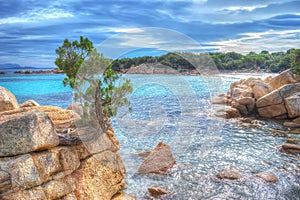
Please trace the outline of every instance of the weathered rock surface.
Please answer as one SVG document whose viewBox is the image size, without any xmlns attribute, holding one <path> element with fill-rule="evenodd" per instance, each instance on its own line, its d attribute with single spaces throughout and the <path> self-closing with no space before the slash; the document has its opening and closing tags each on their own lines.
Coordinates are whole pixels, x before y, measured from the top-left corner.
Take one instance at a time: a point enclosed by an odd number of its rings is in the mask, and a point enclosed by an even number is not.
<svg viewBox="0 0 300 200">
<path fill-rule="evenodd" d="M 27 107 L 31 107 L 40 106 L 36 101 L 32 100 L 27 100 L 29 101 L 26 101 L 21 104 L 20 103 L 20 108 Z"/>
<path fill-rule="evenodd" d="M 0 112 L 11 110 L 18 109 L 19 107 L 19 105 L 15 96 L 9 91 L 5 88 L 0 86 Z"/>
<path fill-rule="evenodd" d="M 59 139 L 56 133 L 55 128 L 52 122 L 48 116 L 44 112 L 38 111 L 32 111 L 21 115 L 15 118 L 5 121 L 0 124 L 0 135 L 1 147 L 0 156 L 11 156 L 28 153 L 28 152 L 48 149 L 58 145 L 59 143 Z"/>
<path fill-rule="evenodd" d="M 268 83 L 272 88 L 277 89 L 283 86 L 284 85 L 297 82 L 294 78 L 293 73 L 292 74 L 291 70 L 287 70 L 283 72 L 279 75 L 271 79 Z"/>
<path fill-rule="evenodd" d="M 151 187 L 152 188 L 148 188 L 148 192 L 149 192 L 151 196 L 156 197 L 157 197 L 171 193 L 169 190 L 163 188 Z"/>
<path fill-rule="evenodd" d="M 258 108 L 258 111 L 259 115 L 265 118 L 272 118 L 286 114 L 287 112 L 286 108 L 283 103 L 281 104 L 275 105 L 271 105 L 266 107 Z"/>
<path fill-rule="evenodd" d="M 123 192 L 118 192 L 120 193 L 115 194 L 112 199 L 113 200 L 136 200 L 136 198 L 132 195 L 127 194 Z"/>
<path fill-rule="evenodd" d="M 169 169 L 172 168 L 176 161 L 172 154 L 170 146 L 161 142 L 160 142 L 150 154 L 146 158 L 139 168 L 137 173 L 143 174 L 147 174 L 151 173 L 158 174 L 166 174 Z"/>
<path fill-rule="evenodd" d="M 26 106 L 21 108 L 0 112 L 0 121 L 0 199 L 9 200 L 25 200 L 30 199 L 49 200 L 56 199 L 67 200 L 96 199 L 102 200 L 111 199 L 113 195 L 119 192 L 125 185 L 125 169 L 119 151 L 120 146 L 118 141 L 114 136 L 114 132 L 112 127 L 104 133 L 97 135 L 101 137 L 94 137 L 94 133 L 86 131 L 84 136 L 78 134 L 74 123 L 77 119 L 78 115 L 71 110 L 64 110 L 58 107 L 48 106 Z M 74 144 L 71 139 L 64 143 L 61 142 L 63 137 L 65 142 L 68 138 L 76 139 Z"/>
<path fill-rule="evenodd" d="M 288 115 L 290 118 L 294 118 L 300 116 L 300 92 L 298 92 L 287 98 L 285 98 L 285 104 L 288 114 Z M 300 84 L 299 87 L 300 89 Z"/>
<path fill-rule="evenodd" d="M 278 181 L 278 179 L 276 175 L 272 173 L 262 172 L 261 173 L 255 174 L 255 176 L 267 182 L 269 182 L 274 183 Z"/>
<path fill-rule="evenodd" d="M 264 82 L 261 81 L 259 82 L 252 88 L 255 99 L 258 99 L 264 96 L 269 93 L 271 93 L 274 89 L 270 86 Z"/>
<path fill-rule="evenodd" d="M 220 172 L 216 175 L 217 178 L 222 179 L 230 179 L 235 180 L 233 179 L 238 179 L 242 178 L 242 176 L 238 170 L 230 168 L 231 169 L 225 169 L 224 171 Z"/>
</svg>

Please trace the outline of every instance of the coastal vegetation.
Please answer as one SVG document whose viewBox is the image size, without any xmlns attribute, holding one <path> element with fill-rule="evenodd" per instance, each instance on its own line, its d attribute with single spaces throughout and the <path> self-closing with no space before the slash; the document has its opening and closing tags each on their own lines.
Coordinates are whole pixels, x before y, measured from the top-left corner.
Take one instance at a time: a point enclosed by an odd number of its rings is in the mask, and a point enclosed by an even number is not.
<svg viewBox="0 0 300 200">
<path fill-rule="evenodd" d="M 251 72 L 260 71 L 278 73 L 290 68 L 293 66 L 294 71 L 300 71 L 299 63 L 300 59 L 300 49 L 290 49 L 285 52 L 271 52 L 264 50 L 259 53 L 251 52 L 247 54 L 242 54 L 234 52 L 229 52 L 225 53 L 217 52 L 206 53 L 211 57 L 219 70 L 224 71 L 247 71 Z M 179 72 L 183 72 L 193 70 L 194 66 L 185 59 L 186 56 L 193 57 L 201 56 L 201 54 L 189 53 L 171 52 L 165 55 L 157 56 L 147 56 L 132 58 L 123 58 L 114 60 L 112 64 L 113 69 L 117 71 L 127 71 L 130 67 L 139 65 L 146 62 L 149 63 L 160 63 L 168 66 L 178 71 Z"/>
<path fill-rule="evenodd" d="M 55 63 L 67 76 L 63 81 L 64 86 L 68 85 L 75 90 L 75 101 L 78 101 L 84 105 L 85 112 L 85 116 L 83 119 L 88 120 L 97 121 L 104 132 L 111 126 L 110 121 L 110 117 L 115 116 L 117 113 L 119 107 L 129 105 L 130 103 L 126 96 L 127 94 L 132 92 L 133 89 L 129 79 L 123 79 L 120 74 L 113 70 L 111 64 L 111 60 L 106 58 L 95 49 L 92 42 L 87 38 L 81 36 L 79 41 L 73 41 L 71 42 L 67 39 L 64 40 L 63 45 L 56 49 L 56 53 L 58 56 L 55 61 Z"/>
</svg>

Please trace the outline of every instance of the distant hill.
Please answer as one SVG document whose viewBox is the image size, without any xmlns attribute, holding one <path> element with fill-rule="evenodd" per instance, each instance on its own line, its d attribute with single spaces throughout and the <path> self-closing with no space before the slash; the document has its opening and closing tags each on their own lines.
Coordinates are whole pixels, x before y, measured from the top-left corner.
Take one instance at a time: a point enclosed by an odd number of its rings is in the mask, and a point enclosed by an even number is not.
<svg viewBox="0 0 300 200">
<path fill-rule="evenodd" d="M 1 70 L 6 69 L 36 69 L 35 67 L 27 66 L 25 66 L 23 67 L 18 64 L 10 63 L 6 63 L 4 64 L 0 64 L 0 69 L 3 69 Z"/>
</svg>

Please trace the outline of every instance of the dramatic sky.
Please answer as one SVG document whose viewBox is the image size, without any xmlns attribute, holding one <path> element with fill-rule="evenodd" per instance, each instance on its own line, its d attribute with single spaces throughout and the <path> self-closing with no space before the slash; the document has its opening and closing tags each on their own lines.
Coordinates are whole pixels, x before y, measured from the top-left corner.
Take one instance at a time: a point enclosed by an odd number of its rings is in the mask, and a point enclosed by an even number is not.
<svg viewBox="0 0 300 200">
<path fill-rule="evenodd" d="M 202 49 L 206 51 L 219 51 L 224 52 L 233 51 L 244 53 L 252 51 L 259 52 L 265 49 L 271 51 L 285 51 L 290 48 L 300 48 L 300 0 L 148 0 L 133 0 L 129 1 L 121 0 L 49 0 L 0 0 L 0 63 L 16 63 L 23 66 L 52 67 L 56 56 L 54 51 L 67 37 L 71 40 L 78 39 L 80 35 L 87 37 L 96 45 L 118 34 L 124 35 L 108 44 L 115 48 L 142 47 L 150 48 L 153 53 L 168 43 L 168 38 L 172 37 L 169 31 L 159 31 L 142 29 L 146 27 L 155 27 L 175 30 L 198 42 Z M 184 45 L 177 45 L 177 50 L 188 51 L 194 48 L 188 48 Z M 178 44 L 183 41 L 178 37 Z M 200 50 L 196 46 L 194 50 Z M 144 54 L 136 52 L 137 55 Z M 118 44 L 114 44 L 117 40 Z"/>
</svg>

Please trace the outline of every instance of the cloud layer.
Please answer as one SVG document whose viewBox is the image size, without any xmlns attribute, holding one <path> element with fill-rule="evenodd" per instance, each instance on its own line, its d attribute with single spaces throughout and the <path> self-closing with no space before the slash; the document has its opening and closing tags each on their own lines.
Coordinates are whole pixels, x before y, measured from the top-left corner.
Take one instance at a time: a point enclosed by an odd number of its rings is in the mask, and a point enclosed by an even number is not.
<svg viewBox="0 0 300 200">
<path fill-rule="evenodd" d="M 121 33 L 136 34 L 138 38 L 118 37 L 118 47 L 131 48 L 135 45 L 139 49 L 143 44 L 145 48 L 151 48 L 151 52 L 155 54 L 154 50 L 168 45 L 168 36 L 163 34 L 150 34 L 140 30 L 146 27 L 157 27 L 175 30 L 197 41 L 202 47 L 189 48 L 178 41 L 178 45 L 173 44 L 179 51 L 181 45 L 183 50 L 234 51 L 245 53 L 252 51 L 258 52 L 265 49 L 271 51 L 285 51 L 290 48 L 299 48 L 300 40 L 300 14 L 299 10 L 300 1 L 286 0 L 254 0 L 248 1 L 240 0 L 236 1 L 230 0 L 226 1 L 222 0 L 178 0 L 174 1 L 168 0 L 155 0 L 151 1 L 141 0 L 103 0 L 99 1 L 91 0 L 57 0 L 49 1 L 27 0 L 0 1 L 0 63 L 15 63 L 40 67 L 44 66 L 51 67 L 56 56 L 54 51 L 66 37 L 72 40 L 78 39 L 80 35 L 90 38 L 95 44 L 99 44 L 111 37 Z"/>
</svg>

